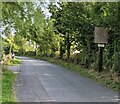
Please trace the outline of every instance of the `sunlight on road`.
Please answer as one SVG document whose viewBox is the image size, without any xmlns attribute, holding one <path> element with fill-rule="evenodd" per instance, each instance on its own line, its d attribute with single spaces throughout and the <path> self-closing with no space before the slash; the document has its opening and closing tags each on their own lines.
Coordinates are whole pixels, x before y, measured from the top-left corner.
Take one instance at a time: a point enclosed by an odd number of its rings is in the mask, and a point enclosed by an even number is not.
<svg viewBox="0 0 120 104">
<path fill-rule="evenodd" d="M 50 64 L 40 63 L 36 63 L 31 65 L 38 66 L 52 66 Z"/>
<path fill-rule="evenodd" d="M 44 74 L 42 75 L 49 76 L 50 76 L 50 74 Z"/>
<path fill-rule="evenodd" d="M 34 60 L 26 60 L 22 59 L 24 61 L 29 62 L 36 61 Z"/>
</svg>

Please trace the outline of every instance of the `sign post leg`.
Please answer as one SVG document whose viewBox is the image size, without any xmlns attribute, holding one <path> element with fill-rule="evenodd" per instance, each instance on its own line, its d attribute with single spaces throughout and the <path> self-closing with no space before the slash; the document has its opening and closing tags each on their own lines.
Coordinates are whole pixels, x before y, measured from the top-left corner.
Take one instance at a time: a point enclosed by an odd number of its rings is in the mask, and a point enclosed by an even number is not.
<svg viewBox="0 0 120 104">
<path fill-rule="evenodd" d="M 104 47 L 99 47 L 99 54 L 98 59 L 99 57 L 98 62 L 98 72 L 101 72 L 102 71 L 103 61 L 103 51 Z"/>
</svg>

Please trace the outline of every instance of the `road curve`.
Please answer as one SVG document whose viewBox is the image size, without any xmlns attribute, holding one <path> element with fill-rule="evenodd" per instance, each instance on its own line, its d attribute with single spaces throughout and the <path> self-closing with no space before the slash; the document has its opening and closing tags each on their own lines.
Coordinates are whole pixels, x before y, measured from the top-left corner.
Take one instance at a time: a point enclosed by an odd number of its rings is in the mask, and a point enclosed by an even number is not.
<svg viewBox="0 0 120 104">
<path fill-rule="evenodd" d="M 90 80 L 89 79 L 82 76 L 80 76 L 69 71 L 59 66 L 52 64 L 48 62 L 31 58 L 25 57 L 18 57 L 23 60 L 21 65 L 16 67 L 12 66 L 11 69 L 15 71 L 19 71 L 20 72 L 14 85 L 15 94 L 18 102 L 117 102 L 118 100 L 118 93 L 113 91 L 110 89 L 99 84 L 94 81 Z"/>
</svg>

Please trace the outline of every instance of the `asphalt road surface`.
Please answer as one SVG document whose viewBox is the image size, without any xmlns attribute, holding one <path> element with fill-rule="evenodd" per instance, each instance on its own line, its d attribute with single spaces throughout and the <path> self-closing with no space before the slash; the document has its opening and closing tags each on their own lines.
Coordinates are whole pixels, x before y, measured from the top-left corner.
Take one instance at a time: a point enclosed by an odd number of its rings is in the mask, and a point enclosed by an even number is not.
<svg viewBox="0 0 120 104">
<path fill-rule="evenodd" d="M 18 57 L 21 58 L 23 62 L 22 63 L 20 66 L 12 66 L 10 69 L 14 70 L 16 73 L 19 72 L 17 79 L 14 85 L 14 89 L 16 97 L 18 102 L 118 102 L 118 93 L 113 91 L 110 89 L 97 83 L 96 82 L 84 77 L 73 73 L 59 66 L 52 64 L 48 62 L 31 58 L 25 57 Z"/>
</svg>

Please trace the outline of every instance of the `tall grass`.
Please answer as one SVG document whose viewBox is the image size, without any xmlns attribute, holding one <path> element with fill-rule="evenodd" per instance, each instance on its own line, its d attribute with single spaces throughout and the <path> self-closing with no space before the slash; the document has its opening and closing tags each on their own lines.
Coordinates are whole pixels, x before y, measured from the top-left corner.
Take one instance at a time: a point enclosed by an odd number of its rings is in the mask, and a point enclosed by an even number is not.
<svg viewBox="0 0 120 104">
<path fill-rule="evenodd" d="M 16 76 L 12 71 L 7 69 L 7 67 L 3 67 L 2 72 L 2 103 L 5 104 L 10 103 L 8 104 L 13 104 L 15 101 L 15 99 L 13 91 L 13 84 L 15 80 Z"/>
</svg>

